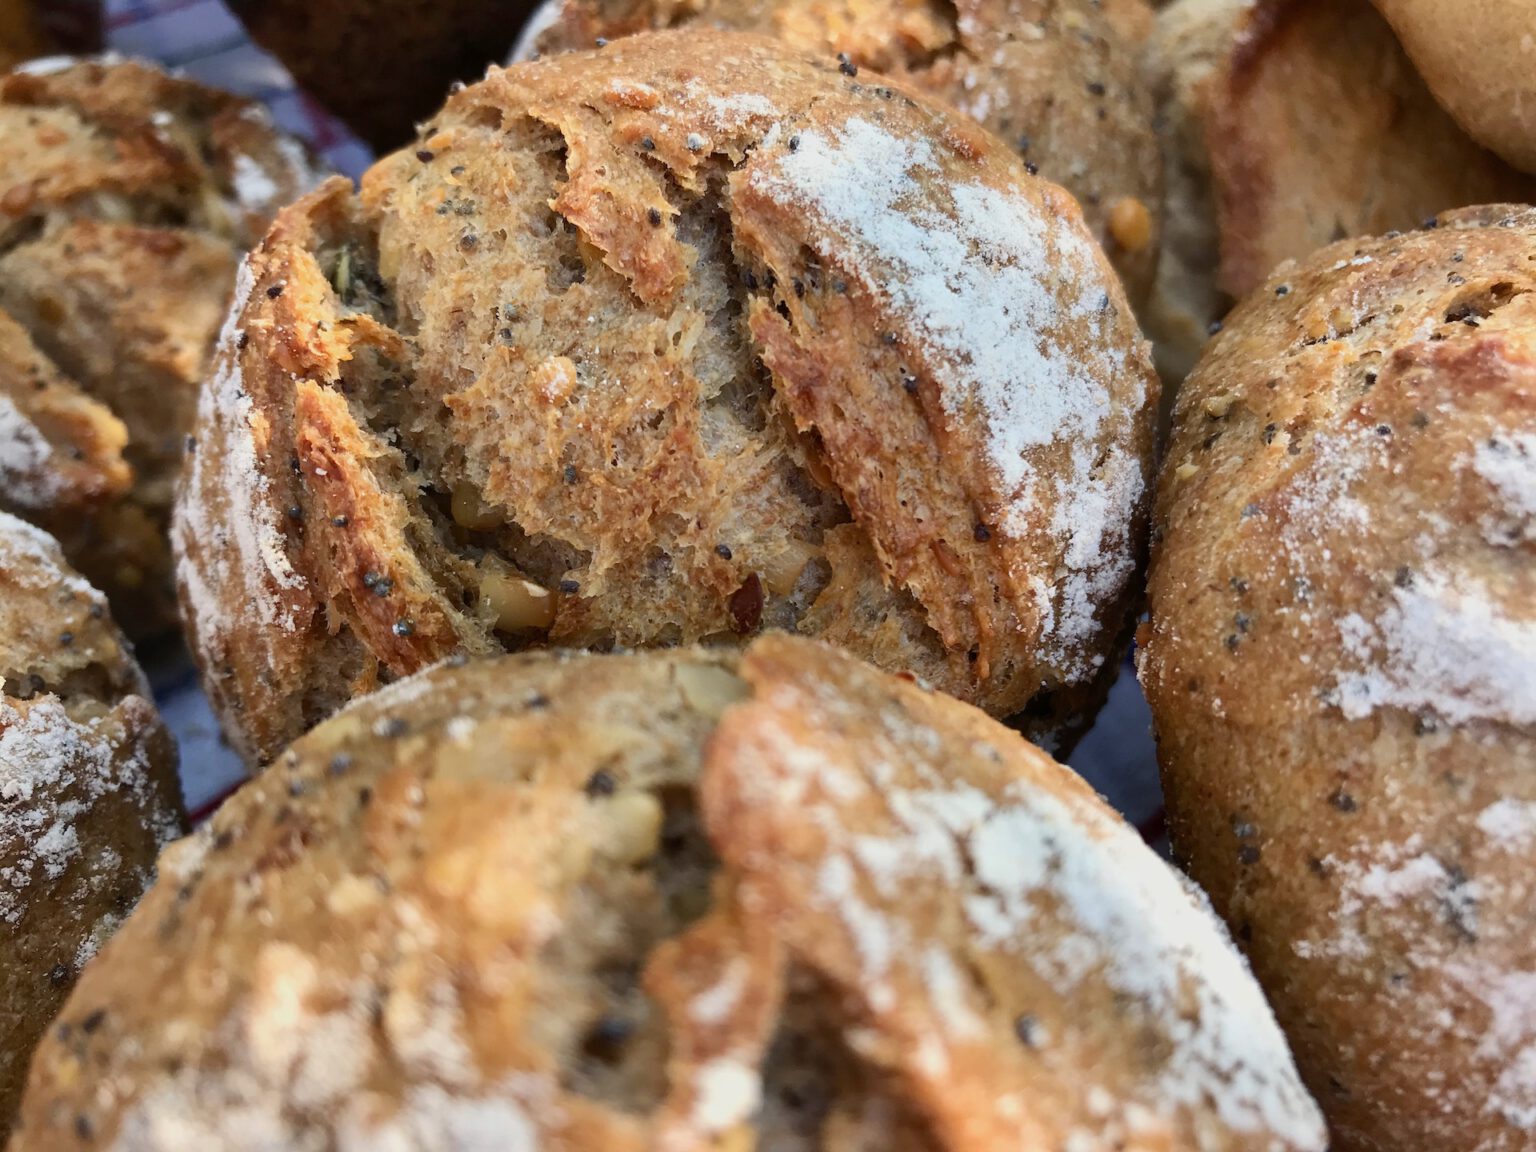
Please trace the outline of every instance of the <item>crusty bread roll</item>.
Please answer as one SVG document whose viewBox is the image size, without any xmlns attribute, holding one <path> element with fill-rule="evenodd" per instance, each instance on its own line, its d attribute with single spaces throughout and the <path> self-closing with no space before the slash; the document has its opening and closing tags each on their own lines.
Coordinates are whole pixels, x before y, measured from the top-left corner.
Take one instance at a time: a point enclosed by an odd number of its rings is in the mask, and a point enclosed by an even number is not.
<svg viewBox="0 0 1536 1152">
<path fill-rule="evenodd" d="M 150 701 L 147 686 L 121 635 L 105 614 L 105 599 L 65 565 L 55 541 L 23 521 L 0 512 L 0 1006 L 0 1139 L 2 1143 L 20 1099 L 31 1052 L 84 964 L 149 884 L 158 850 L 181 830 L 182 817 L 174 747 Z"/>
<path fill-rule="evenodd" d="M 697 24 L 772 35 L 795 48 L 847 60 L 848 69 L 862 68 L 901 80 L 969 114 L 1011 145 L 1045 177 L 1061 184 L 1079 198 L 1086 219 L 1123 278 L 1133 303 L 1148 295 L 1156 266 L 1163 196 L 1160 153 L 1153 128 L 1153 105 L 1138 68 L 1140 46 L 1152 23 L 1146 0 L 967 0 L 957 6 L 914 4 L 904 0 L 546 0 L 519 47 L 528 54 L 564 51 L 644 30 Z"/>
<path fill-rule="evenodd" d="M 461 650 L 479 654 L 543 644 L 592 647 L 735 641 L 770 626 L 816 634 L 1008 716 L 1028 709 L 1031 732 L 1064 732 L 1090 716 L 1113 669 L 1134 591 L 1157 382 L 1124 296 L 1068 193 L 1027 174 L 1013 152 L 966 119 L 757 38 L 698 29 L 625 38 L 602 49 L 515 66 L 455 95 L 415 147 L 380 162 L 357 195 L 339 180 L 285 212 L 247 267 L 204 405 L 174 533 L 189 632 L 212 698 L 236 747 L 260 762 L 353 695 Z"/>
<path fill-rule="evenodd" d="M 1434 94 L 1468 134 L 1523 171 L 1536 172 L 1536 1 L 1522 0 L 1375 0 Z"/>
<path fill-rule="evenodd" d="M 1413 228 L 1438 211 L 1471 204 L 1536 199 L 1536 183 L 1472 142 L 1434 100 L 1388 26 L 1365 0 L 1182 0 L 1161 12 L 1149 62 L 1162 103 L 1169 182 L 1167 256 L 1147 323 L 1159 345 L 1160 364 L 1174 377 L 1191 367 L 1212 323 L 1218 321 L 1230 301 L 1246 294 L 1279 263 L 1345 237 Z M 1207 171 L 1211 180 L 1209 200 L 1198 183 Z"/>
<path fill-rule="evenodd" d="M 377 150 L 396 148 L 410 138 L 416 124 L 437 110 L 451 83 L 479 78 L 489 64 L 503 62 L 534 0 L 231 0 L 228 6 L 241 18 L 253 39 L 280 58 L 303 89 L 317 98 Z"/>
<path fill-rule="evenodd" d="M 70 561 L 108 595 L 131 636 L 150 636 L 174 625 L 175 607 L 167 534 L 173 488 L 207 359 L 232 287 L 238 252 L 256 241 L 277 207 L 314 182 L 300 148 L 277 132 L 257 106 L 135 62 L 71 61 L 63 58 L 34 62 L 0 80 L 0 129 L 7 143 L 0 176 L 0 506 L 43 526 L 59 538 Z"/>
<path fill-rule="evenodd" d="M 1081 780 L 979 712 L 808 641 L 774 635 L 738 655 L 694 649 L 621 656 L 526 655 L 439 669 L 363 700 L 308 736 L 163 859 L 161 881 L 81 981 L 35 1064 L 13 1152 L 75 1147 L 161 1152 L 201 1149 L 756 1149 L 1161 1149 L 1170 1152 L 1322 1150 L 1326 1136 L 1259 990 L 1206 905 Z"/>
<path fill-rule="evenodd" d="M 1447 214 L 1429 231 L 1338 244 L 1280 270 L 1233 313 L 1182 390 L 1160 492 L 1142 679 L 1153 707 L 1175 848 L 1244 944 L 1329 1118 L 1336 1152 L 1517 1152 L 1536 1141 L 1536 1024 L 1529 987 L 1536 976 L 1536 416 L 1536 210 L 1495 208 Z"/>
</svg>

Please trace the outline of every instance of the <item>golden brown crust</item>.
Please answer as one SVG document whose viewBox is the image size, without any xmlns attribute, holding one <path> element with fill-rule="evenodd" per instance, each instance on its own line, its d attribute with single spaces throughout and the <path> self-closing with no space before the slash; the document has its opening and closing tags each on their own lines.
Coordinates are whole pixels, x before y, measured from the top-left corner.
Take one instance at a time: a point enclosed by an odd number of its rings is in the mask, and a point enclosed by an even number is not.
<svg viewBox="0 0 1536 1152">
<path fill-rule="evenodd" d="M 963 0 L 958 5 L 864 0 L 552 0 L 535 19 L 540 27 L 525 48 L 543 53 L 590 47 L 596 41 L 643 31 L 696 24 L 773 36 L 797 50 L 848 59 L 848 65 L 887 75 L 967 113 L 1019 151 L 1044 176 L 1063 185 L 1079 199 L 1086 219 L 1122 277 L 1134 303 L 1147 296 L 1157 262 L 1162 208 L 1161 160 L 1152 127 L 1152 102 L 1139 75 L 1137 56 L 1152 16 L 1143 0 Z"/>
<path fill-rule="evenodd" d="M 14 399 L 32 363 L 47 359 L 51 398 L 68 397 L 70 432 L 56 404 L 50 426 L 22 429 L 35 457 L 43 440 L 55 459 L 81 448 L 81 466 L 4 480 L 0 504 L 55 532 L 73 564 L 107 592 L 132 635 L 151 636 L 175 624 L 175 607 L 167 532 L 173 487 L 208 354 L 228 297 L 238 252 L 254 242 L 279 204 L 297 195 L 312 179 L 299 146 L 281 137 L 254 105 L 140 64 L 56 61 L 0 79 L 0 129 L 9 143 L 0 164 L 0 325 L 9 333 L 3 390 Z M 38 403 L 19 405 L 23 417 L 44 419 Z"/>
<path fill-rule="evenodd" d="M 314 95 L 378 151 L 397 147 L 409 139 L 415 127 L 439 107 L 452 82 L 478 79 L 489 64 L 503 62 L 532 0 L 452 0 L 331 0 L 319 6 L 308 0 L 232 0 L 230 5 L 255 40 L 281 59 L 304 90 Z"/>
<path fill-rule="evenodd" d="M 1207 910 L 1077 778 L 978 712 L 806 641 L 771 635 L 738 654 L 687 649 L 627 656 L 525 655 L 435 671 L 375 694 L 311 733 L 165 858 L 162 881 L 86 975 L 36 1063 L 14 1152 L 46 1149 L 67 1132 L 73 1146 L 167 1152 L 216 1147 L 400 1148 L 741 1149 L 926 1152 L 1014 1146 L 1221 1152 L 1321 1149 L 1325 1136 L 1257 989 Z"/>
<path fill-rule="evenodd" d="M 1112 667 L 1137 555 L 1156 384 L 1124 297 L 1066 193 L 1026 174 L 1007 148 L 955 114 L 931 111 L 894 86 L 869 86 L 761 39 L 696 30 L 648 35 L 499 72 L 453 97 L 417 147 L 379 162 L 356 199 L 337 182 L 287 211 L 252 260 L 205 405 L 176 529 L 187 615 L 211 694 L 237 747 L 262 761 L 355 690 L 412 671 L 459 648 L 478 653 L 533 644 L 641 646 L 749 635 L 771 625 L 827 636 L 1008 716 L 1035 699 L 1045 731 L 1061 703 L 1080 711 L 1101 668 Z"/>
<path fill-rule="evenodd" d="M 147 686 L 123 638 L 105 614 L 105 599 L 65 566 L 56 543 L 34 527 L 0 512 L 0 1004 L 0 1135 L 8 1130 L 22 1091 L 31 1051 L 66 995 L 80 968 L 148 886 L 159 848 L 183 828 L 175 749 L 149 700 Z"/>
<path fill-rule="evenodd" d="M 1536 4 L 1530 0 L 1375 0 L 1433 93 L 1467 133 L 1515 167 L 1536 174 Z"/>
<path fill-rule="evenodd" d="M 1287 264 L 1234 312 L 1182 390 L 1161 487 L 1142 678 L 1154 710 L 1175 847 L 1243 941 L 1330 1119 L 1336 1149 L 1402 1152 L 1458 1147 L 1503 1152 L 1529 1147 L 1535 1114 L 1528 1060 L 1536 1035 L 1521 986 L 1536 968 L 1529 877 L 1536 841 L 1536 266 L 1536 213 L 1499 207 L 1446 214 L 1431 231 L 1337 244 L 1298 264 Z"/>
</svg>

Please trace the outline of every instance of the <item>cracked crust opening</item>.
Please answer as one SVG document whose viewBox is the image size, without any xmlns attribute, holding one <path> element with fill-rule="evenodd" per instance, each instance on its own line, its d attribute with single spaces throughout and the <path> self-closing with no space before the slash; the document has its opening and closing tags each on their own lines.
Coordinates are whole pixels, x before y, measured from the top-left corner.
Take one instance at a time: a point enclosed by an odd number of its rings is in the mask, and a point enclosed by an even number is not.
<svg viewBox="0 0 1536 1152">
<path fill-rule="evenodd" d="M 234 277 L 238 254 L 256 241 L 278 207 L 314 184 L 300 146 L 280 135 L 256 106 L 137 62 L 58 59 L 36 62 L 0 79 L 0 128 L 9 144 L 0 165 L 0 506 L 56 534 L 71 562 L 111 597 L 118 616 L 134 637 L 149 637 L 175 626 L 176 613 L 167 535 L 174 486 L 202 377 Z"/>
<path fill-rule="evenodd" d="M 775 634 L 738 653 L 690 649 L 623 655 L 526 654 L 435 669 L 360 701 L 307 736 L 166 857 L 159 885 L 83 979 L 36 1063 L 13 1152 L 50 1148 L 67 1132 L 74 1147 L 176 1152 L 210 1147 L 434 1150 L 448 1148 L 734 1149 L 743 1152 L 978 1152 L 999 1147 L 1319 1152 L 1326 1137 L 1259 992 L 1206 906 L 1076 777 L 976 710 L 881 673 L 825 645 Z"/>
<path fill-rule="evenodd" d="M 593 43 L 648 30 L 702 26 L 773 36 L 793 49 L 838 58 L 841 68 L 876 85 L 885 74 L 971 116 L 1006 143 L 1043 176 L 1076 195 L 1090 228 L 1124 281 L 1129 298 L 1139 306 L 1150 290 L 1160 245 L 1163 195 L 1161 155 L 1153 128 L 1153 101 L 1138 68 L 1138 55 L 1153 18 L 1144 0 L 921 0 L 915 3 L 830 0 L 548 0 L 523 33 L 517 58 L 590 47 Z"/>
<path fill-rule="evenodd" d="M 1027 174 L 1008 148 L 960 117 L 756 38 L 693 30 L 628 38 L 603 50 L 513 67 L 455 95 L 417 143 L 371 170 L 358 197 L 336 182 L 285 212 L 248 264 L 205 402 L 175 531 L 186 614 L 210 692 L 240 750 L 261 761 L 347 698 L 459 650 L 478 655 L 533 646 L 638 647 L 703 641 L 730 644 L 770 627 L 827 637 L 889 669 L 908 671 L 1002 716 L 1030 710 L 1030 731 L 1044 735 L 1090 715 L 1115 663 L 1138 560 L 1156 384 L 1124 296 L 1066 193 Z"/>
</svg>

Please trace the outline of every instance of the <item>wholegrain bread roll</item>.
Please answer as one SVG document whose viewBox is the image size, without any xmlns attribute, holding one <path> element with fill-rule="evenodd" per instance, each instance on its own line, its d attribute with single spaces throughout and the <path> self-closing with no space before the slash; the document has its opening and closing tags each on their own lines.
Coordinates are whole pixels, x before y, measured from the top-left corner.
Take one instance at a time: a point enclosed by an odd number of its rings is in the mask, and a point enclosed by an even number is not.
<svg viewBox="0 0 1536 1152">
<path fill-rule="evenodd" d="M 1470 136 L 1525 172 L 1536 172 L 1536 2 L 1530 0 L 1375 0 L 1437 99 Z"/>
<path fill-rule="evenodd" d="M 771 35 L 799 50 L 837 57 L 848 70 L 866 69 L 901 81 L 969 114 L 1014 148 L 1043 176 L 1064 186 L 1077 197 L 1089 224 L 1119 272 L 1134 303 L 1146 297 L 1156 268 L 1163 199 L 1161 158 L 1153 126 L 1153 105 L 1137 66 L 1141 45 L 1151 25 L 1151 10 L 1143 0 L 971 0 L 954 7 L 877 0 L 546 0 L 519 44 L 524 55 L 569 50 L 640 31 L 696 24 Z"/>
<path fill-rule="evenodd" d="M 0 1006 L 0 1140 L 4 1140 L 18 1104 L 31 1052 L 83 966 L 150 883 L 158 850 L 183 828 L 175 749 L 149 698 L 148 688 L 124 640 L 105 613 L 105 599 L 66 566 L 54 540 L 23 521 L 0 512 Z"/>
<path fill-rule="evenodd" d="M 1495 207 L 1447 214 L 1426 232 L 1338 244 L 1285 266 L 1234 312 L 1182 390 L 1159 497 L 1142 678 L 1154 713 L 1175 848 L 1242 940 L 1329 1118 L 1337 1152 L 1517 1152 L 1536 1141 L 1536 1025 L 1529 990 L 1536 973 L 1536 364 L 1536 211 Z"/>
<path fill-rule="evenodd" d="M 1169 190 L 1166 252 L 1147 325 L 1159 344 L 1160 365 L 1173 378 L 1187 371 L 1231 300 L 1246 296 L 1278 263 L 1347 237 L 1414 228 L 1439 211 L 1466 205 L 1536 199 L 1536 182 L 1477 145 L 1435 101 L 1388 25 L 1366 0 L 1181 0 L 1161 11 L 1147 61 L 1162 111 Z"/>
<path fill-rule="evenodd" d="M 282 60 L 298 83 L 377 150 L 393 149 L 410 139 L 417 123 L 434 113 L 452 82 L 478 79 L 489 64 L 504 61 L 520 26 L 536 0 L 273 0 L 230 0 L 230 5 L 254 40 Z"/>
<path fill-rule="evenodd" d="M 313 182 L 301 149 L 279 133 L 256 106 L 138 63 L 59 59 L 33 62 L 0 80 L 0 129 L 8 145 L 0 172 L 0 506 L 56 534 L 71 562 L 107 593 L 129 634 L 148 637 L 175 624 L 175 603 L 167 535 L 173 489 L 202 377 L 233 282 L 238 252 L 255 242 L 277 208 Z"/>
<path fill-rule="evenodd" d="M 356 194 L 339 180 L 285 212 L 248 264 L 205 401 L 174 531 L 188 627 L 211 696 L 236 747 L 260 762 L 353 695 L 460 651 L 477 655 L 544 644 L 604 648 L 735 641 L 770 626 L 819 635 L 1008 716 L 1028 710 L 1031 732 L 1069 732 L 1091 715 L 1114 668 L 1138 559 L 1157 383 L 1124 296 L 1068 193 L 1027 173 L 1011 150 L 964 118 L 755 37 L 693 30 L 639 36 L 509 69 L 455 95 L 413 148 L 380 162 Z"/>
<path fill-rule="evenodd" d="M 164 1152 L 264 1149 L 828 1149 L 1322 1150 L 1326 1136 L 1259 991 L 1207 908 L 1082 781 L 979 712 L 812 642 L 772 635 L 737 654 L 690 649 L 622 656 L 525 655 L 444 668 L 378 693 L 315 730 L 164 859 L 161 882 L 82 980 L 37 1060 L 12 1152 L 69 1147 Z"/>
</svg>

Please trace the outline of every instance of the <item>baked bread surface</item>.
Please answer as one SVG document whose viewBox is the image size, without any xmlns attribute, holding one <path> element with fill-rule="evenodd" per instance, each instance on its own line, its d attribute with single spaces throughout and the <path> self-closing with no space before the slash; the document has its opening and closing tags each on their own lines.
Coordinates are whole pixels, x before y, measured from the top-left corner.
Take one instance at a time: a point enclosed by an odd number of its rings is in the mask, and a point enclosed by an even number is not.
<svg viewBox="0 0 1536 1152">
<path fill-rule="evenodd" d="M 414 147 L 378 163 L 357 195 L 337 181 L 286 211 L 248 263 L 204 403 L 174 533 L 189 632 L 213 700 L 236 747 L 260 762 L 353 695 L 448 656 L 545 645 L 600 647 L 736 641 L 767 626 L 801 630 L 925 679 L 1002 716 L 1031 710 L 1032 732 L 1079 728 L 1112 676 L 1139 558 L 1157 382 L 1121 289 L 1068 193 L 1026 173 L 1012 151 L 963 117 L 758 38 L 699 29 L 640 36 L 507 69 L 453 96 Z"/>
<path fill-rule="evenodd" d="M 173 490 L 201 382 L 232 284 L 239 252 L 255 242 L 277 208 L 314 182 L 302 149 L 279 134 L 257 106 L 136 62 L 56 58 L 31 64 L 0 79 L 0 130 L 8 144 L 0 164 L 0 506 L 56 534 L 72 564 L 107 593 L 129 634 L 144 638 L 174 627 L 176 612 L 167 534 Z"/>
<path fill-rule="evenodd" d="M 105 612 L 105 599 L 67 567 L 55 542 L 31 525 L 0 512 L 0 1006 L 0 1138 L 7 1134 L 20 1097 L 32 1049 L 68 993 L 79 971 L 151 882 L 157 851 L 181 831 L 183 822 L 175 749 L 149 698 L 148 688 L 121 635 Z"/>
<path fill-rule="evenodd" d="M 1261 996 L 1206 906 L 1076 777 L 979 712 L 811 642 L 774 634 L 738 654 L 687 649 L 628 655 L 527 654 L 435 670 L 362 700 L 310 734 L 165 857 L 161 883 L 85 977 L 36 1064 L 15 1152 L 87 1131 L 80 1148 L 565 1149 L 1322 1149 L 1326 1139 Z"/>
<path fill-rule="evenodd" d="M 1153 709 L 1175 849 L 1243 943 L 1329 1119 L 1336 1150 L 1528 1149 L 1536 1116 L 1530 1057 L 1536 1034 L 1522 989 L 1536 970 L 1536 907 L 1531 878 L 1536 852 L 1536 284 L 1536 212 L 1512 206 L 1447 213 L 1428 231 L 1341 243 L 1280 269 L 1233 313 L 1182 390 L 1159 495 L 1141 676 Z"/>
</svg>

